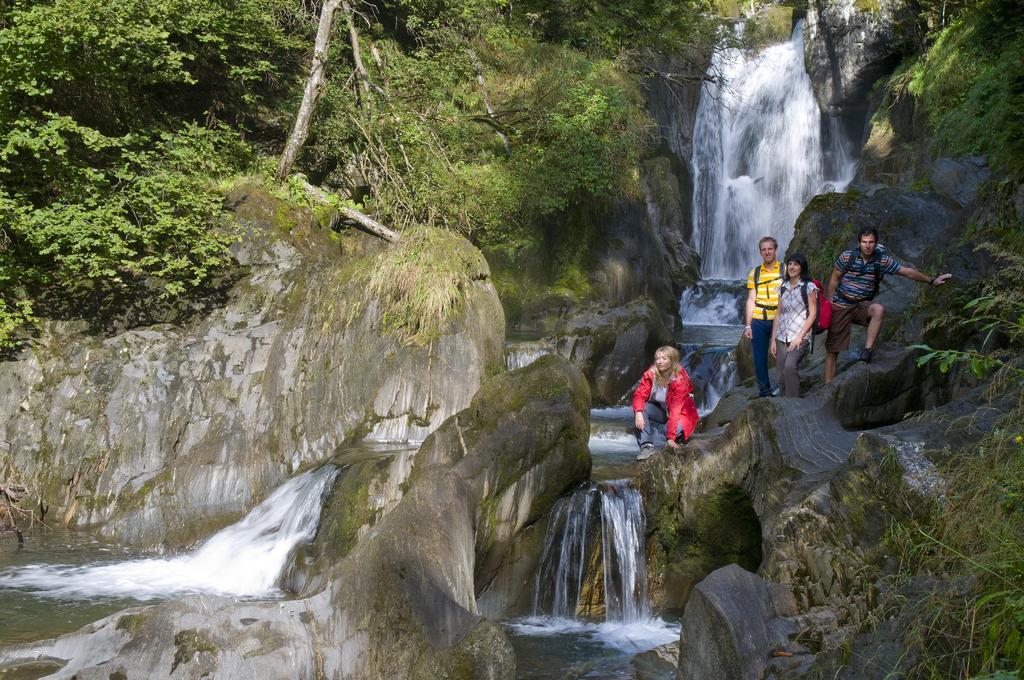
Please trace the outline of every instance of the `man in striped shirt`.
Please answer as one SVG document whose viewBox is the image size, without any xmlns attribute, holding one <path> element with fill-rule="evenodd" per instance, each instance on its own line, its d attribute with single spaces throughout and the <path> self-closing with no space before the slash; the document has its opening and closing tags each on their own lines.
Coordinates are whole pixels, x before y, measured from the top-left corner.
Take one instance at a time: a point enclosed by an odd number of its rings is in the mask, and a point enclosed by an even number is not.
<svg viewBox="0 0 1024 680">
<path fill-rule="evenodd" d="M 759 242 L 759 252 L 764 262 L 751 270 L 747 280 L 748 296 L 746 306 L 744 336 L 752 341 L 752 353 L 759 390 L 759 397 L 772 397 L 772 391 L 768 366 L 768 357 L 771 340 L 771 330 L 778 306 L 779 288 L 782 278 L 782 267 L 776 258 L 777 242 L 772 236 L 765 236 Z"/>
<path fill-rule="evenodd" d="M 885 308 L 882 304 L 872 301 L 878 292 L 879 284 L 886 274 L 896 274 L 934 286 L 942 285 L 952 277 L 949 273 L 930 278 L 916 269 L 905 266 L 893 256 L 883 252 L 878 245 L 878 231 L 872 227 L 864 227 L 858 234 L 859 248 L 844 251 L 836 258 L 827 293 L 832 302 L 833 312 L 825 346 L 827 352 L 824 371 L 825 382 L 829 383 L 835 377 L 839 352 L 848 349 L 853 324 L 867 327 L 865 347 L 851 353 L 853 360 L 870 362 L 874 345 L 884 320 Z"/>
</svg>

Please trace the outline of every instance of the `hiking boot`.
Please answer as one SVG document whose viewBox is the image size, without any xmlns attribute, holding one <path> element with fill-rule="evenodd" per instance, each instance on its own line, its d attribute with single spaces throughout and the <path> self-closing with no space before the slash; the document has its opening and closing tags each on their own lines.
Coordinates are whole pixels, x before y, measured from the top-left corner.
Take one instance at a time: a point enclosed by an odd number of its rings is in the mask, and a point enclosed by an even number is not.
<svg viewBox="0 0 1024 680">
<path fill-rule="evenodd" d="M 857 350 L 851 351 L 850 356 L 851 360 L 854 362 L 862 361 L 870 364 L 872 356 L 872 350 L 868 348 L 861 348 Z"/>
<path fill-rule="evenodd" d="M 642 461 L 647 459 L 651 457 L 655 452 L 655 447 L 651 444 L 648 443 L 641 446 L 640 453 L 636 457 L 637 461 Z"/>
</svg>

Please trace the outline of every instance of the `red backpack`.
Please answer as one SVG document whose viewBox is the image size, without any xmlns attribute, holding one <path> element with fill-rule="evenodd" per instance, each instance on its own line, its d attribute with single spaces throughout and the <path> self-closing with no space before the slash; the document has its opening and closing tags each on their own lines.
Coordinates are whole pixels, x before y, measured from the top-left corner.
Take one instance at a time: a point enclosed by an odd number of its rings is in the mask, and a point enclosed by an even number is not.
<svg viewBox="0 0 1024 680">
<path fill-rule="evenodd" d="M 810 282 L 817 286 L 819 293 L 818 312 L 812 329 L 814 336 L 828 330 L 831 324 L 832 312 L 832 305 L 831 301 L 825 298 L 823 286 L 819 280 L 814 279 Z M 801 296 L 805 306 L 805 310 L 809 312 L 808 296 L 806 282 L 801 285 Z"/>
</svg>

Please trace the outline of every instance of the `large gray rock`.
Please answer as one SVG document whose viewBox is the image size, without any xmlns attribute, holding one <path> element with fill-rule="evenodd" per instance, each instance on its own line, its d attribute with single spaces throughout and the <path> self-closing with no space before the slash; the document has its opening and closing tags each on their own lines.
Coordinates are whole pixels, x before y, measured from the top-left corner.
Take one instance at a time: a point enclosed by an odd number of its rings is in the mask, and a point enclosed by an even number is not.
<svg viewBox="0 0 1024 680">
<path fill-rule="evenodd" d="M 578 365 L 589 380 L 595 405 L 613 405 L 619 403 L 640 378 L 642 371 L 652 364 L 654 351 L 661 346 L 674 344 L 673 336 L 662 322 L 662 317 L 647 300 L 637 299 L 623 306 L 610 309 L 593 306 L 584 308 L 566 316 L 557 327 L 554 340 L 557 351 Z"/>
<path fill-rule="evenodd" d="M 516 373 L 499 376 L 486 384 L 467 409 L 448 419 L 421 447 L 408 481 L 409 489 L 397 506 L 343 555 L 326 545 L 321 556 L 325 587 L 303 599 L 265 603 L 196 596 L 116 614 L 58 640 L 0 649 L 0 668 L 14 668 L 46 658 L 61 666 L 52 677 L 85 679 L 117 677 L 247 677 L 430 678 L 514 678 L 514 654 L 501 629 L 478 614 L 477 597 L 494 585 L 516 539 L 545 513 L 557 497 L 589 475 L 590 459 L 587 447 L 589 395 L 583 375 L 562 358 L 551 355 Z"/>
<path fill-rule="evenodd" d="M 715 557 L 700 533 L 715 524 L 714 515 L 754 511 L 758 523 L 763 557 L 756 573 L 765 580 L 785 586 L 790 602 L 776 611 L 818 656 L 790 641 L 786 649 L 798 656 L 767 660 L 763 644 L 750 654 L 735 652 L 747 626 L 754 625 L 757 634 L 745 639 L 765 640 L 759 623 L 739 620 L 749 615 L 764 622 L 772 619 L 752 603 L 750 611 L 736 611 L 706 602 L 695 604 L 705 627 L 717 619 L 721 634 L 713 639 L 698 632 L 696 657 L 709 669 L 719 662 L 740 677 L 798 677 L 812 667 L 829 677 L 852 645 L 870 655 L 885 637 L 886 651 L 902 645 L 898 627 L 873 640 L 860 632 L 881 603 L 878 581 L 895 563 L 889 554 L 884 532 L 895 519 L 914 524 L 939 508 L 945 483 L 935 463 L 947 457 L 949 448 L 960 448 L 990 433 L 1013 405 L 1012 396 L 987 402 L 984 387 L 969 389 L 956 376 L 916 366 L 914 352 L 883 344 L 871 364 L 855 364 L 827 386 L 817 385 L 802 399 L 745 399 L 742 391 L 730 393 L 710 417 L 706 428 L 676 455 L 658 455 L 642 466 L 638 482 L 647 503 L 650 565 L 689 564 L 693 581 L 731 560 L 695 559 L 701 555 Z M 666 606 L 687 605 L 687 615 L 698 590 L 682 591 L 684 600 L 653 577 L 652 597 Z M 880 677 L 904 667 L 905 656 L 885 651 L 886 669 L 863 677 Z M 687 676 L 680 661 L 681 677 L 716 677 L 699 670 Z M 687 656 L 687 631 L 683 629 L 681 659 Z M 747 665 L 737 670 L 728 659 L 742 659 Z"/>
<path fill-rule="evenodd" d="M 820 108 L 825 115 L 838 117 L 845 122 L 854 139 L 859 139 L 863 129 L 870 99 L 868 95 L 876 80 L 892 71 L 900 61 L 903 49 L 896 31 L 897 17 L 905 4 L 904 0 L 881 0 L 866 3 L 855 0 L 814 0 L 807 5 L 807 16 L 803 27 L 805 62 Z"/>
<path fill-rule="evenodd" d="M 813 275 L 826 285 L 831 274 L 834 260 L 842 251 L 855 247 L 857 230 L 869 225 L 879 230 L 881 243 L 905 265 L 917 268 L 930 275 L 948 271 L 954 275 L 954 280 L 941 289 L 930 290 L 921 283 L 896 275 L 885 276 L 876 300 L 886 306 L 887 314 L 883 334 L 908 344 L 921 341 L 928 314 L 939 312 L 955 288 L 985 275 L 992 270 L 991 258 L 974 250 L 962 240 L 968 216 L 955 202 L 935 192 L 902 191 L 884 188 L 874 188 L 868 191 L 851 190 L 845 193 L 824 194 L 813 198 L 797 219 L 790 252 L 800 251 L 807 255 Z M 898 316 L 912 312 L 902 320 Z"/>
<path fill-rule="evenodd" d="M 48 522 L 101 526 L 104 534 L 137 544 L 185 544 L 238 517 L 294 471 L 326 461 L 343 442 L 361 439 L 421 439 L 452 414 L 466 407 L 484 375 L 501 368 L 504 318 L 483 257 L 465 241 L 453 236 L 453 250 L 474 268 L 464 310 L 428 347 L 407 347 L 380 331 L 378 306 L 372 301 L 352 320 L 353 302 L 367 295 L 356 272 L 379 246 L 353 237 L 347 256 L 312 219 L 257 189 L 240 188 L 228 200 L 247 233 L 232 251 L 247 273 L 228 291 L 225 303 L 181 325 L 161 324 L 103 337 L 80 332 L 72 323 L 47 323 L 36 343 L 16 360 L 0 363 L 0 468 L 11 468 L 50 510 Z"/>
<path fill-rule="evenodd" d="M 796 629 L 793 624 L 779 617 L 768 584 L 757 576 L 733 564 L 713 572 L 696 587 L 688 602 L 683 616 L 680 640 L 678 678 L 682 680 L 760 680 L 764 675 L 772 652 L 785 649 L 789 644 L 789 635 Z"/>
<path fill-rule="evenodd" d="M 695 582 L 715 568 L 754 552 L 748 549 L 732 554 L 718 550 L 714 538 L 703 535 L 709 525 L 727 527 L 722 534 L 741 547 L 749 530 L 740 520 L 752 512 L 761 530 L 761 575 L 790 584 L 805 606 L 828 605 L 834 591 L 836 601 L 866 585 L 853 560 L 837 567 L 843 576 L 832 576 L 831 558 L 822 557 L 825 538 L 807 518 L 837 511 L 841 504 L 831 499 L 830 481 L 845 469 L 864 429 L 899 422 L 907 412 L 930 408 L 950 397 L 951 389 L 938 374 L 916 366 L 914 352 L 888 345 L 880 347 L 872 364 L 857 364 L 837 377 L 830 385 L 817 387 L 801 399 L 748 399 L 742 391 L 730 393 L 706 419 L 712 424 L 683 448 L 681 456 L 659 455 L 641 467 L 638 483 L 646 502 L 652 549 L 650 563 L 671 576 L 669 580 L 652 577 L 652 598 L 662 606 L 681 607 L 690 591 L 686 584 Z M 820 525 L 830 527 L 830 540 L 842 545 L 841 535 L 849 530 L 842 521 L 822 519 Z M 860 504 L 869 492 L 855 496 Z"/>
</svg>

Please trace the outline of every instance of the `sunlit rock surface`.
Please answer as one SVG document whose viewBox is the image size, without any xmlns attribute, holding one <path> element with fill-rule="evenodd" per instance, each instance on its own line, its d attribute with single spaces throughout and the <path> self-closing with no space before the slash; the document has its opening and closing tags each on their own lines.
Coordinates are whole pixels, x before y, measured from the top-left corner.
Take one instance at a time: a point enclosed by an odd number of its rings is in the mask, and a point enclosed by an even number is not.
<svg viewBox="0 0 1024 680">
<path fill-rule="evenodd" d="M 893 519 L 933 511 L 944 487 L 936 465 L 949 450 L 979 439 L 994 428 L 1008 403 L 987 401 L 984 388 L 972 388 L 951 375 L 915 366 L 913 351 L 886 344 L 879 347 L 871 364 L 858 363 L 844 370 L 831 385 L 817 385 L 801 399 L 750 399 L 739 389 L 722 400 L 700 433 L 676 456 L 666 450 L 644 464 L 638 481 L 648 503 L 651 564 L 684 570 L 675 576 L 677 583 L 654 580 L 655 601 L 678 607 L 686 602 L 679 671 L 681 678 L 707 678 L 714 668 L 732 668 L 737 677 L 795 677 L 810 668 L 828 670 L 838 661 L 842 645 L 872 645 L 859 631 L 879 605 L 878 578 L 893 568 L 883 536 Z M 795 654 L 766 665 L 764 648 L 752 655 L 735 649 L 748 635 L 740 630 L 751 622 L 736 614 L 734 597 L 715 604 L 725 590 L 694 605 L 692 586 L 714 568 L 739 560 L 713 551 L 701 535 L 715 525 L 714 514 L 737 517 L 752 509 L 760 526 L 761 563 L 746 567 L 771 584 L 784 584 L 792 601 L 786 625 L 793 635 L 762 646 Z M 717 626 L 722 636 L 687 635 L 687 626 L 707 631 Z M 731 534 L 715 529 L 708 538 L 717 545 Z M 765 612 L 758 627 L 782 614 Z M 898 644 L 898 629 L 886 634 Z M 725 495 L 723 488 L 743 491 Z M 973 413 L 968 423 L 960 416 Z"/>
</svg>

